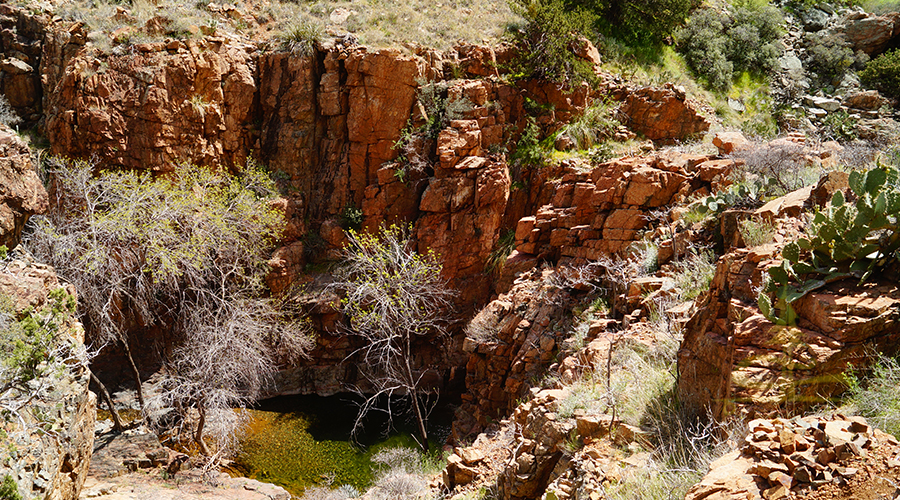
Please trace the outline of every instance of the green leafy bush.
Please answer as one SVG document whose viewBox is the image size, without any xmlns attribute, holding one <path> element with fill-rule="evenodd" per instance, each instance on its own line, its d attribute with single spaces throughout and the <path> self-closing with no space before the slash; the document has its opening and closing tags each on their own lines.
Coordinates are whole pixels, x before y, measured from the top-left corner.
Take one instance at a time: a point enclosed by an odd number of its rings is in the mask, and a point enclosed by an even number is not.
<svg viewBox="0 0 900 500">
<path fill-rule="evenodd" d="M 341 227 L 346 230 L 358 230 L 362 227 L 363 217 L 363 213 L 361 209 L 356 207 L 349 203 L 340 213 L 338 222 Z"/>
<path fill-rule="evenodd" d="M 897 262 L 900 242 L 900 171 L 895 167 L 880 166 L 866 172 L 852 171 L 849 178 L 850 189 L 857 198 L 855 203 L 848 202 L 841 191 L 836 192 L 827 207 L 814 215 L 804 236 L 784 247 L 781 265 L 768 268 L 769 278 L 758 300 L 760 309 L 765 316 L 779 324 L 795 324 L 796 314 L 791 304 L 808 293 L 835 281 L 854 276 L 864 283 L 877 269 Z"/>
<path fill-rule="evenodd" d="M 526 126 L 521 135 L 512 158 L 517 165 L 533 167 L 539 165 L 545 160 L 547 152 L 540 142 L 540 128 L 533 117 L 529 117 Z"/>
<path fill-rule="evenodd" d="M 510 26 L 509 35 L 517 46 L 517 56 L 512 64 L 513 76 L 547 80 L 571 86 L 584 81 L 591 81 L 594 77 L 589 63 L 577 57 L 572 50 L 572 46 L 579 43 L 579 38 L 591 34 L 595 16 L 585 8 L 568 6 L 563 0 L 511 0 L 511 9 L 525 20 L 521 25 Z"/>
<path fill-rule="evenodd" d="M 15 311 L 11 300 L 5 296 L 0 299 L 0 360 L 0 388 L 23 383 L 43 376 L 50 368 L 45 362 L 52 358 L 58 334 L 71 318 L 75 310 L 75 299 L 61 287 L 50 291 L 48 305 L 38 310 L 30 307 L 22 311 Z"/>
<path fill-rule="evenodd" d="M 773 70 L 782 51 L 779 41 L 783 31 L 781 27 L 783 17 L 778 9 L 765 5 L 757 8 L 737 7 L 732 15 L 728 15 L 710 8 L 699 9 L 692 14 L 685 27 L 677 32 L 678 46 L 692 70 L 707 81 L 710 87 L 723 91 L 729 87 L 735 73 L 747 71 L 767 73 Z"/>
<path fill-rule="evenodd" d="M 0 484 L 0 500 L 22 500 L 22 496 L 19 492 L 18 487 L 15 481 L 9 474 L 4 476 L 2 484 Z"/>
<path fill-rule="evenodd" d="M 868 62 L 864 70 L 859 73 L 860 82 L 866 87 L 876 89 L 886 95 L 900 99 L 900 48 L 887 52 Z"/>
<path fill-rule="evenodd" d="M 612 0 L 590 0 L 586 1 L 568 0 L 567 4 L 572 8 L 583 6 L 600 15 L 598 24 L 602 32 L 636 46 L 660 43 L 678 27 L 698 3 L 692 0 L 634 0 L 627 2 Z"/>
</svg>

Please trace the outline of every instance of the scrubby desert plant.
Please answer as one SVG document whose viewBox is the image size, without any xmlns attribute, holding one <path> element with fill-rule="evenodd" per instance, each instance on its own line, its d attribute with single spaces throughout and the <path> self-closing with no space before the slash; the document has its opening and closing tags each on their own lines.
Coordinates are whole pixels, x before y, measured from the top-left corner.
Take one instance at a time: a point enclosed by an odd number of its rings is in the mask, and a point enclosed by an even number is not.
<svg viewBox="0 0 900 500">
<path fill-rule="evenodd" d="M 739 222 L 739 231 L 747 248 L 751 248 L 772 242 L 775 234 L 776 230 L 773 224 L 767 220 L 763 219 L 746 219 Z"/>
<path fill-rule="evenodd" d="M 866 87 L 877 89 L 882 93 L 891 97 L 900 98 L 900 49 L 896 49 L 888 51 L 867 63 L 865 69 L 859 73 L 860 82 Z"/>
<path fill-rule="evenodd" d="M 771 196 L 780 196 L 817 182 L 823 172 L 821 168 L 810 165 L 806 160 L 804 146 L 784 141 L 774 141 L 738 151 L 733 155 L 735 159 L 742 160 L 744 164 L 737 173 L 745 178 L 755 179 L 752 183 L 758 199 Z"/>
<path fill-rule="evenodd" d="M 827 206 L 813 215 L 804 234 L 795 242 L 788 243 L 782 250 L 783 262 L 768 269 L 769 278 L 764 289 L 759 295 L 759 307 L 764 315 L 777 324 L 793 325 L 797 318 L 791 304 L 808 293 L 829 283 L 852 277 L 864 282 L 877 270 L 896 263 L 900 255 L 900 226 L 900 171 L 896 167 L 880 165 L 866 172 L 854 171 L 849 174 L 849 184 L 856 201 L 851 203 L 841 191 L 836 191 Z"/>
<path fill-rule="evenodd" d="M 560 134 L 571 139 L 579 150 L 588 150 L 597 146 L 603 141 L 610 138 L 616 131 L 621 123 L 618 119 L 617 106 L 605 100 L 599 100 L 585 108 L 584 112 L 573 119 L 561 129 Z"/>
<path fill-rule="evenodd" d="M 847 40 L 842 36 L 832 33 L 806 33 L 803 40 L 806 50 L 806 67 L 813 72 L 816 77 L 814 83 L 823 86 L 838 82 L 854 64 L 865 62 L 866 58 L 865 53 L 854 54 Z"/>
<path fill-rule="evenodd" d="M 753 8 L 738 6 L 730 16 L 712 8 L 702 8 L 695 11 L 687 21 L 685 27 L 676 33 L 679 49 L 692 69 L 707 81 L 710 87 L 722 91 L 729 87 L 734 75 L 743 72 L 767 73 L 773 70 L 782 51 L 779 40 L 783 31 L 781 25 L 783 19 L 778 8 L 766 5 Z"/>
<path fill-rule="evenodd" d="M 849 411 L 866 417 L 870 424 L 895 436 L 900 436 L 900 392 L 896 391 L 900 383 L 900 361 L 896 358 L 889 357 L 875 352 L 871 357 L 875 359 L 870 371 L 850 372 L 844 376 L 849 390 L 842 396 L 842 403 Z"/>
<path fill-rule="evenodd" d="M 283 48 L 284 49 L 300 56 L 307 56 L 312 55 L 316 47 L 323 35 L 323 29 L 316 21 L 308 20 L 301 20 L 287 27 L 279 37 Z"/>
<path fill-rule="evenodd" d="M 676 273 L 674 277 L 676 288 L 680 291 L 679 298 L 682 300 L 693 300 L 703 292 L 707 291 L 715 273 L 715 264 L 716 260 L 713 251 L 706 249 L 701 249 L 691 253 L 686 259 L 679 261 L 675 263 Z"/>
<path fill-rule="evenodd" d="M 361 430 L 366 414 L 383 401 L 387 401 L 387 406 L 379 409 L 387 414 L 389 426 L 395 417 L 391 396 L 406 396 L 418 426 L 419 442 L 423 449 L 428 449 L 427 419 L 429 398 L 434 391 L 423 383 L 423 369 L 414 365 L 413 341 L 425 335 L 439 335 L 446 330 L 453 293 L 441 276 L 441 265 L 435 253 L 418 254 L 412 246 L 408 229 L 400 226 L 383 227 L 376 235 L 348 231 L 349 241 L 344 253 L 344 265 L 337 273 L 333 287 L 344 295 L 339 305 L 349 320 L 349 333 L 362 337 L 365 345 L 357 351 L 363 372 L 374 391 L 365 397 L 354 426 L 354 433 Z"/>
</svg>

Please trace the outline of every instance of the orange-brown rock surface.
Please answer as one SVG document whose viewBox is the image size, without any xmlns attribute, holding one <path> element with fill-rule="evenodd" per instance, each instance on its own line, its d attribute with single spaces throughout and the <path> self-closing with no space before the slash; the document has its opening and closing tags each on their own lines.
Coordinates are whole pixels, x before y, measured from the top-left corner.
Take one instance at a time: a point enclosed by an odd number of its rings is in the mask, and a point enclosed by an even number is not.
<svg viewBox="0 0 900 500">
<path fill-rule="evenodd" d="M 553 259 L 564 257 L 592 260 L 620 252 L 638 238 L 641 230 L 647 226 L 649 212 L 685 199 L 688 195 L 702 188 L 709 189 L 710 183 L 718 176 L 726 175 L 731 167 L 731 161 L 721 162 L 707 155 L 687 155 L 675 152 L 662 152 L 648 155 L 615 159 L 590 169 L 574 164 L 563 170 L 560 179 L 548 182 L 552 196 L 548 204 L 541 206 L 535 214 L 521 218 L 516 227 L 516 248 L 518 252 Z"/>
<path fill-rule="evenodd" d="M 36 15 L 25 9 L 21 9 L 5 1 L 0 7 L 0 95 L 4 95 L 22 122 L 23 127 L 31 127 L 40 121 L 42 109 L 41 104 L 43 93 L 40 70 L 45 30 L 50 21 L 49 16 L 40 14 Z"/>
<path fill-rule="evenodd" d="M 31 159 L 31 152 L 26 143 L 13 131 L 7 127 L 0 125 L 0 244 L 11 248 L 18 244 L 23 227 L 31 215 L 44 213 L 48 207 L 48 195 L 34 168 Z"/>
<path fill-rule="evenodd" d="M 631 130 L 641 133 L 649 139 L 663 143 L 671 143 L 677 140 L 683 140 L 709 130 L 710 121 L 701 114 L 699 103 L 687 97 L 684 89 L 668 82 L 663 88 L 647 87 L 627 93 L 620 111 L 627 117 L 626 124 Z"/>
</svg>

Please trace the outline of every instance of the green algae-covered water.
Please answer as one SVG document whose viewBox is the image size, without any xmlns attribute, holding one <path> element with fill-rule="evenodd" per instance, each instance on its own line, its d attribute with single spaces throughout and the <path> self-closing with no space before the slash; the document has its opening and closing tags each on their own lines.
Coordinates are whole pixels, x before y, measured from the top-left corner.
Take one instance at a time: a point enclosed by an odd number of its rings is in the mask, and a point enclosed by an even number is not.
<svg viewBox="0 0 900 500">
<path fill-rule="evenodd" d="M 351 443 L 350 434 L 356 414 L 357 408 L 346 396 L 329 397 L 307 396 L 285 396 L 262 402 L 257 409 L 247 410 L 250 418 L 246 435 L 242 442 L 242 450 L 235 462 L 244 476 L 283 486 L 295 496 L 301 496 L 306 487 L 330 485 L 335 487 L 348 484 L 363 492 L 373 481 L 371 457 L 381 449 L 400 446 L 418 448 L 411 434 L 413 426 L 402 426 L 394 433 L 385 437 L 382 433 L 384 420 L 374 418 L 367 422 L 366 431 L 360 438 L 361 444 Z M 429 424 L 430 432 L 438 437 L 449 428 L 449 421 L 434 415 Z M 432 450 L 440 450 L 439 438 L 430 443 Z"/>
</svg>

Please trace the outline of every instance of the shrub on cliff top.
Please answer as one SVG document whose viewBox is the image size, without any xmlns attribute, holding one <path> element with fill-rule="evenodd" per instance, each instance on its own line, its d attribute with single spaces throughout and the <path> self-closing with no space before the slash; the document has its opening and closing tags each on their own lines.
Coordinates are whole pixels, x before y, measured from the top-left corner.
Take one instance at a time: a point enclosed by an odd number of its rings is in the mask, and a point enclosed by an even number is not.
<svg viewBox="0 0 900 500">
<path fill-rule="evenodd" d="M 567 85 L 572 85 L 593 79 L 592 70 L 589 63 L 577 57 L 573 52 L 571 47 L 578 42 L 579 38 L 591 34 L 595 16 L 583 7 L 571 8 L 562 0 L 511 0 L 512 10 L 524 19 L 523 24 L 510 26 L 509 35 L 517 45 L 517 55 L 512 68 L 514 76 L 547 80 Z"/>
</svg>

